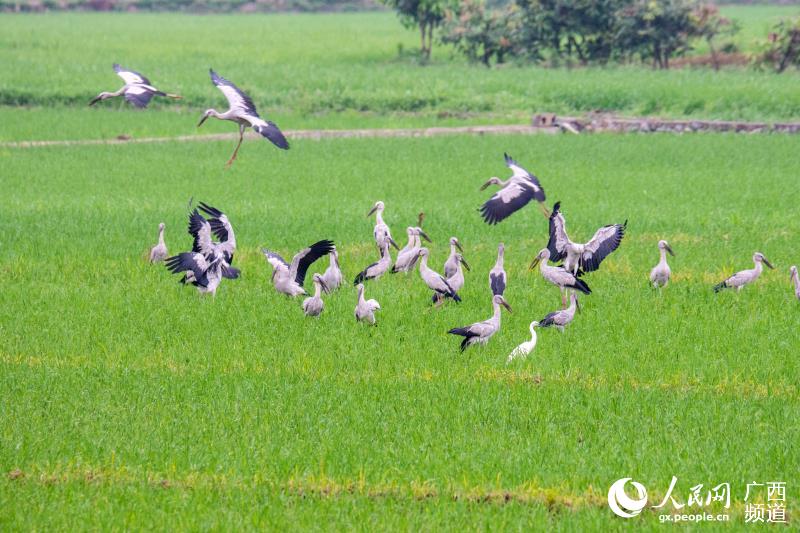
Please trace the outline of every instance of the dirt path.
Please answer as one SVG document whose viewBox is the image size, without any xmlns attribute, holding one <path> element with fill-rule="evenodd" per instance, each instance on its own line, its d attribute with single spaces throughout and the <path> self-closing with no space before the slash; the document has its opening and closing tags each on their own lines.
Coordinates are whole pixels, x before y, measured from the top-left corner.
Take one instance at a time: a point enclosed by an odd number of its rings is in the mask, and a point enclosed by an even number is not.
<svg viewBox="0 0 800 533">
<path fill-rule="evenodd" d="M 286 130 L 286 136 L 291 139 L 381 138 L 398 137 L 427 137 L 449 135 L 508 135 L 553 134 L 563 132 L 578 134 L 597 132 L 640 133 L 686 133 L 709 132 L 748 133 L 773 133 L 800 134 L 800 123 L 771 123 L 687 120 L 664 120 L 652 118 L 622 118 L 611 116 L 593 116 L 582 118 L 549 116 L 543 125 L 484 125 L 449 127 L 321 130 Z M 138 144 L 181 142 L 236 141 L 236 133 L 228 134 L 190 135 L 167 137 L 155 137 L 72 140 L 57 140 L 2 142 L 0 148 L 35 148 L 40 147 Z M 249 132 L 247 138 L 259 138 L 258 134 Z M 542 115 L 534 119 L 535 124 Z"/>
</svg>

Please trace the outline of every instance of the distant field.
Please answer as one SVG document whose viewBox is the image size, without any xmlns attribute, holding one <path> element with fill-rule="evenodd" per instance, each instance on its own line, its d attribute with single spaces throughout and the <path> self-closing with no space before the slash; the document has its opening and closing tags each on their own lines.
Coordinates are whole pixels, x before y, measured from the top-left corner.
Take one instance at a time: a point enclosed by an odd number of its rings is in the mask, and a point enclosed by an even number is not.
<svg viewBox="0 0 800 533">
<path fill-rule="evenodd" d="M 224 101 L 208 80 L 207 69 L 212 66 L 250 92 L 258 105 L 284 128 L 324 128 L 444 125 L 456 123 L 525 122 L 533 112 L 548 111 L 565 114 L 608 111 L 620 114 L 755 120 L 800 120 L 800 93 L 796 89 L 800 76 L 794 71 L 778 76 L 742 68 L 718 73 L 706 70 L 656 72 L 644 67 L 617 67 L 567 70 L 510 66 L 490 70 L 466 64 L 448 48 L 436 47 L 433 64 L 423 67 L 416 65 L 417 33 L 403 29 L 392 13 L 326 15 L 208 16 L 125 14 L 0 15 L 0 60 L 5 68 L 0 83 L 0 140 L 89 138 L 128 135 L 171 135 L 192 133 L 199 114 L 204 108 L 224 106 Z M 145 118 L 116 102 L 103 102 L 97 109 L 85 110 L 86 102 L 101 90 L 113 90 L 120 84 L 110 67 L 115 61 L 143 71 L 159 86 L 186 96 L 181 102 L 155 103 Z M 796 7 L 727 7 L 723 12 L 743 21 L 742 48 L 750 49 L 752 38 L 766 34 L 766 28 L 774 18 L 799 11 Z"/>
<path fill-rule="evenodd" d="M 144 528 L 233 529 L 271 528 L 520 529 L 606 530 L 622 526 L 605 505 L 605 490 L 619 477 L 634 476 L 659 499 L 675 474 L 682 501 L 694 484 L 733 484 L 732 529 L 745 529 L 741 505 L 746 482 L 779 479 L 797 487 L 800 457 L 792 451 L 800 436 L 798 304 L 790 294 L 788 266 L 797 262 L 796 173 L 800 143 L 794 136 L 646 136 L 565 136 L 299 141 L 285 154 L 261 142 L 247 142 L 232 170 L 221 169 L 231 143 L 1 150 L 4 228 L 0 249 L 0 525 L 8 529 Z M 320 320 L 305 319 L 298 304 L 273 292 L 260 245 L 288 253 L 322 237 L 336 239 L 348 280 L 373 259 L 372 222 L 363 215 L 377 198 L 387 201 L 386 217 L 397 236 L 424 209 L 435 265 L 442 265 L 450 235 L 461 237 L 471 267 L 461 304 L 429 311 L 429 294 L 414 272 L 368 283 L 368 294 L 382 303 L 378 328 L 359 327 L 351 317 L 356 295 L 349 285 L 328 299 Z M 629 219 L 629 233 L 618 252 L 587 278 L 594 291 L 568 332 L 542 331 L 534 355 L 507 368 L 504 357 L 528 335 L 526 325 L 559 305 L 558 291 L 526 267 L 546 241 L 546 222 L 534 207 L 493 228 L 483 225 L 474 209 L 486 195 L 476 190 L 487 176 L 505 172 L 500 155 L 506 149 L 541 176 L 550 201 L 562 199 L 573 236 L 586 239 L 598 225 Z M 190 195 L 225 209 L 236 226 L 243 279 L 223 284 L 216 299 L 200 298 L 164 270 L 141 261 L 163 220 L 172 253 L 189 247 L 184 218 Z M 461 354 L 449 328 L 489 317 L 487 276 L 499 240 L 507 243 L 511 313 L 487 348 Z M 735 269 L 747 267 L 758 249 L 779 267 L 741 293 L 712 294 L 711 286 Z M 675 250 L 674 283 L 659 295 L 645 281 L 660 237 L 669 239 Z M 658 516 L 650 510 L 635 520 L 655 528 Z M 792 525 L 799 510 L 791 487 L 788 502 Z"/>
</svg>

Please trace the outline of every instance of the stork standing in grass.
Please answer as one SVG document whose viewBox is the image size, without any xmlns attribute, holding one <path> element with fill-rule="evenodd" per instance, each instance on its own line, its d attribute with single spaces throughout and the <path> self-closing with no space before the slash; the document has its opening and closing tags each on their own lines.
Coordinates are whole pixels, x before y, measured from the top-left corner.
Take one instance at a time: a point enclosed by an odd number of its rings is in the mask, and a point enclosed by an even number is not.
<svg viewBox="0 0 800 533">
<path fill-rule="evenodd" d="M 592 294 L 589 286 L 575 274 L 561 266 L 551 266 L 547 264 L 550 257 L 550 249 L 544 248 L 536 256 L 530 266 L 531 270 L 536 268 L 539 264 L 541 273 L 544 279 L 560 288 L 562 296 L 562 306 L 566 307 L 565 292 L 567 288 L 577 290 L 585 294 Z"/>
<path fill-rule="evenodd" d="M 355 317 L 357 321 L 362 321 L 370 324 L 371 325 L 375 325 L 376 321 L 375 316 L 375 311 L 382 309 L 375 299 L 365 300 L 364 295 L 364 285 L 362 284 L 357 285 L 358 297 L 357 304 L 355 308 Z"/>
<path fill-rule="evenodd" d="M 421 248 L 418 253 L 420 258 L 419 263 L 419 268 L 420 276 L 428 287 L 437 295 L 443 298 L 451 298 L 457 302 L 461 301 L 460 297 L 452 288 L 444 277 L 431 269 L 428 265 L 429 250 L 426 248 Z"/>
<path fill-rule="evenodd" d="M 384 241 L 381 252 L 381 256 L 379 260 L 369 265 L 354 278 L 354 286 L 364 283 L 366 281 L 379 278 L 388 271 L 392 263 L 392 259 L 389 250 L 389 241 Z"/>
<path fill-rule="evenodd" d="M 489 285 L 493 295 L 503 295 L 507 284 L 507 277 L 504 268 L 504 244 L 500 243 L 498 247 L 498 253 L 495 265 L 489 272 Z"/>
<path fill-rule="evenodd" d="M 333 246 L 329 255 L 330 262 L 329 266 L 322 275 L 323 289 L 325 293 L 330 293 L 336 290 L 341 284 L 343 280 L 343 275 L 340 268 L 338 252 L 336 246 Z"/>
<path fill-rule="evenodd" d="M 428 242 L 432 242 L 426 233 L 419 227 L 407 227 L 408 244 L 398 253 L 395 263 L 391 270 L 392 273 L 407 272 L 413 270 L 419 257 L 418 253 L 421 247 L 421 236 Z"/>
<path fill-rule="evenodd" d="M 771 269 L 775 268 L 765 257 L 762 253 L 756 252 L 752 258 L 754 262 L 754 268 L 738 272 L 734 274 L 714 287 L 714 292 L 719 292 L 726 288 L 736 288 L 738 293 L 745 285 L 752 283 L 757 280 L 761 274 L 763 269 L 762 263 L 767 265 Z"/>
<path fill-rule="evenodd" d="M 165 225 L 162 221 L 159 225 L 158 243 L 152 247 L 149 254 L 149 262 L 152 263 L 160 262 L 164 260 L 168 257 L 168 251 L 165 243 L 164 236 Z"/>
<path fill-rule="evenodd" d="M 446 278 L 450 278 L 455 274 L 459 267 L 460 263 L 458 253 L 463 254 L 463 249 L 459 241 L 456 237 L 451 237 L 449 242 L 450 246 L 450 254 L 444 265 L 444 274 Z"/>
<path fill-rule="evenodd" d="M 658 243 L 660 258 L 659 263 L 651 270 L 650 277 L 650 281 L 655 288 L 665 287 L 668 283 L 671 275 L 671 271 L 666 258 L 667 252 L 674 257 L 675 254 L 666 240 L 660 240 Z"/>
<path fill-rule="evenodd" d="M 335 243 L 329 240 L 321 240 L 302 250 L 293 257 L 290 265 L 280 255 L 267 249 L 261 248 L 269 264 L 273 266 L 272 281 L 274 286 L 278 292 L 293 297 L 300 295 L 307 295 L 304 286 L 305 276 L 309 267 L 318 259 L 331 252 Z"/>
<path fill-rule="evenodd" d="M 505 307 L 509 312 L 512 312 L 511 306 L 506 301 L 502 295 L 494 295 L 492 299 L 493 311 L 493 316 L 484 321 L 475 323 L 468 326 L 450 329 L 447 333 L 464 337 L 460 346 L 462 352 L 469 346 L 473 344 L 486 344 L 493 335 L 500 329 L 501 321 L 501 306 Z"/>
<path fill-rule="evenodd" d="M 312 278 L 315 289 L 313 296 L 307 298 L 303 301 L 302 306 L 304 313 L 308 316 L 319 316 L 322 312 L 324 308 L 324 303 L 321 297 L 321 291 L 323 290 L 327 291 L 324 281 L 321 275 L 315 273 Z"/>
<path fill-rule="evenodd" d="M 114 92 L 102 92 L 88 103 L 90 107 L 98 102 L 107 99 L 124 95 L 125 100 L 132 104 L 139 109 L 147 107 L 153 96 L 162 96 L 177 99 L 183 98 L 181 96 L 164 92 L 159 90 L 153 86 L 148 78 L 137 72 L 123 68 L 118 64 L 114 64 L 113 69 L 124 82 L 123 87 Z"/>
<path fill-rule="evenodd" d="M 548 327 L 553 326 L 560 330 L 563 334 L 565 327 L 573 321 L 575 316 L 576 312 L 580 312 L 580 305 L 577 296 L 574 292 L 570 292 L 570 305 L 568 308 L 549 313 L 539 323 L 539 327 Z"/>
<path fill-rule="evenodd" d="M 560 202 L 556 202 L 550 215 L 548 248 L 550 252 L 550 261 L 564 261 L 563 267 L 577 275 L 579 269 L 585 272 L 591 272 L 597 270 L 602 261 L 618 248 L 624 236 L 627 224 L 627 220 L 622 224 L 606 225 L 597 230 L 591 240 L 584 244 L 572 242 L 566 232 L 565 219 L 560 210 Z"/>
<path fill-rule="evenodd" d="M 472 270 L 461 254 L 456 254 L 456 269 L 454 273 L 446 279 L 448 283 L 454 291 L 458 292 L 465 285 L 465 276 L 462 267 L 468 271 Z"/>
<path fill-rule="evenodd" d="M 384 201 L 377 201 L 367 214 L 367 217 L 371 216 L 374 212 L 376 219 L 373 234 L 376 244 L 379 250 L 383 250 L 383 246 L 384 242 L 388 242 L 398 250 L 400 248 L 392 238 L 390 230 L 388 226 L 383 219 L 383 214 L 385 207 Z"/>
<path fill-rule="evenodd" d="M 800 275 L 798 274 L 798 270 L 797 266 L 791 266 L 790 271 L 790 278 L 794 284 L 794 289 L 796 298 L 800 301 Z"/>
<path fill-rule="evenodd" d="M 209 117 L 236 122 L 239 126 L 239 139 L 234 151 L 226 165 L 231 165 L 236 158 L 243 140 L 243 136 L 246 128 L 250 127 L 281 149 L 288 150 L 290 145 L 277 125 L 270 121 L 262 119 L 257 112 L 254 104 L 250 97 L 230 81 L 221 77 L 215 71 L 209 70 L 212 82 L 225 96 L 229 103 L 229 109 L 221 113 L 213 109 L 206 110 L 198 124 L 199 128 Z"/>
<path fill-rule="evenodd" d="M 522 167 L 507 154 L 504 154 L 506 166 L 512 171 L 512 175 L 509 179 L 504 181 L 497 177 L 492 177 L 480 187 L 481 191 L 492 185 L 503 187 L 483 204 L 480 211 L 485 222 L 491 225 L 497 224 L 526 205 L 534 198 L 538 203 L 543 213 L 547 218 L 549 213 L 544 205 L 545 193 L 537 177 Z"/>
<path fill-rule="evenodd" d="M 524 358 L 535 348 L 537 341 L 537 336 L 535 328 L 539 326 L 539 322 L 534 321 L 529 324 L 529 330 L 531 335 L 531 339 L 518 345 L 509 355 L 505 364 L 510 364 L 514 359 L 520 357 Z"/>
</svg>

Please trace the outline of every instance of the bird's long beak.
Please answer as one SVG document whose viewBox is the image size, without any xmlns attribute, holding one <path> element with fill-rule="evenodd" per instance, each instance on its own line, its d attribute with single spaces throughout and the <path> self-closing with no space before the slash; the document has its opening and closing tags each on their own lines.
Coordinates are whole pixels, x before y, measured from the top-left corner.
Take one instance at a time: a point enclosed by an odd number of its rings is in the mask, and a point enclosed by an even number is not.
<svg viewBox="0 0 800 533">
<path fill-rule="evenodd" d="M 667 250 L 670 255 L 674 257 L 675 255 L 675 254 L 671 247 L 672 246 L 666 245 L 665 244 L 665 249 Z"/>
<path fill-rule="evenodd" d="M 455 243 L 456 248 L 462 253 L 464 253 L 464 251 L 462 247 L 459 242 L 459 241 L 456 240 Z"/>
<path fill-rule="evenodd" d="M 492 184 L 492 180 L 489 180 L 483 184 L 480 188 L 479 190 L 482 191 Z"/>
<path fill-rule="evenodd" d="M 390 237 L 389 236 L 389 241 L 392 246 L 397 250 L 401 250 L 400 249 L 397 243 Z"/>
<path fill-rule="evenodd" d="M 763 258 L 763 262 L 771 269 L 772 269 L 776 268 L 765 258 Z"/>
<path fill-rule="evenodd" d="M 509 312 L 513 312 L 511 306 L 504 300 L 502 300 L 501 303 Z"/>
<path fill-rule="evenodd" d="M 197 126 L 198 128 L 207 120 L 208 116 L 209 115 L 203 115 L 203 116 L 199 122 Z"/>
<path fill-rule="evenodd" d="M 328 292 L 328 288 L 326 283 L 325 283 L 323 279 L 319 278 L 319 280 L 318 280 L 323 291 Z"/>
<path fill-rule="evenodd" d="M 465 261 L 463 257 L 460 260 L 461 264 L 467 269 L 465 270 L 471 271 L 471 269 L 467 262 Z"/>
<path fill-rule="evenodd" d="M 366 216 L 368 217 L 372 215 L 377 209 L 377 206 L 373 206 L 371 210 L 368 212 Z"/>
<path fill-rule="evenodd" d="M 419 228 L 419 233 L 427 242 L 432 243 L 432 241 L 428 235 L 423 231 L 420 229 Z"/>
<path fill-rule="evenodd" d="M 102 99 L 98 96 L 97 96 L 90 101 L 88 105 L 91 106 L 92 106 L 98 102 Z"/>
<path fill-rule="evenodd" d="M 540 262 L 541 260 L 539 256 L 537 255 L 531 263 L 529 267 L 529 270 L 532 270 L 536 268 Z"/>
</svg>

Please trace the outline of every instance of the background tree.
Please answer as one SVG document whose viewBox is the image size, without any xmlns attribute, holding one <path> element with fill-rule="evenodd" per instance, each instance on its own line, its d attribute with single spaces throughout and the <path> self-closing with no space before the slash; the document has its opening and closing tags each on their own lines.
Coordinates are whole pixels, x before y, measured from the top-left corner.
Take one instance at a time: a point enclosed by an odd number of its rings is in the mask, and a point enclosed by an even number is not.
<svg viewBox="0 0 800 533">
<path fill-rule="evenodd" d="M 692 4 L 687 0 L 636 0 L 618 11 L 617 16 L 618 26 L 617 45 L 621 53 L 627 55 L 638 55 L 643 61 L 651 60 L 654 68 L 668 69 L 671 57 L 685 54 L 690 48 L 690 40 L 699 35 L 692 16 Z"/>
<path fill-rule="evenodd" d="M 800 66 L 800 18 L 794 19 L 784 19 L 774 26 L 773 30 L 769 35 L 767 41 L 762 47 L 762 51 L 756 58 L 757 64 L 764 65 L 770 65 L 777 73 L 781 73 L 791 65 Z"/>
<path fill-rule="evenodd" d="M 704 4 L 697 7 L 692 14 L 696 34 L 705 39 L 709 48 L 713 67 L 716 71 L 720 69 L 719 54 L 716 42 L 718 38 L 732 35 L 739 31 L 739 25 L 738 23 L 720 15 L 719 10 L 714 4 Z"/>
<path fill-rule="evenodd" d="M 503 63 L 508 55 L 513 54 L 513 43 L 518 11 L 514 5 L 510 4 L 498 9 L 488 9 L 483 0 L 464 0 L 456 8 L 447 10 L 442 28 L 441 39 L 443 43 L 451 44 L 471 61 L 480 62 L 489 67 L 493 58 L 496 63 Z"/>
<path fill-rule="evenodd" d="M 426 60 L 430 58 L 434 30 L 444 19 L 447 2 L 443 0 L 382 0 L 384 4 L 394 9 L 398 14 L 402 23 L 407 27 L 419 29 L 421 41 L 421 57 Z"/>
</svg>

